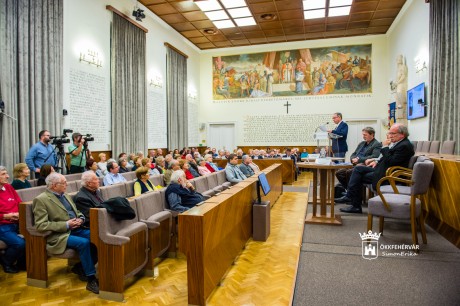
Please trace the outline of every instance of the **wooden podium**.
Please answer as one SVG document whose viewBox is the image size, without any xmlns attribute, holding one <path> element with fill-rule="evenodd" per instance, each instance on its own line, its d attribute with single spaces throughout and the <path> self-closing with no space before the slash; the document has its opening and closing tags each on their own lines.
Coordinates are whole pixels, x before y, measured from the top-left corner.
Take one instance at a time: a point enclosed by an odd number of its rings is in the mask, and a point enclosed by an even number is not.
<svg viewBox="0 0 460 306">
<path fill-rule="evenodd" d="M 313 170 L 313 212 L 308 214 L 304 223 L 312 224 L 342 225 L 341 216 L 334 213 L 334 189 L 335 173 L 337 169 L 346 168 L 351 168 L 353 165 L 321 165 L 313 163 L 297 163 L 299 168 L 304 168 Z M 320 215 L 317 214 L 317 200 L 318 173 L 320 178 Z M 327 212 L 327 204 L 330 204 L 330 213 Z"/>
</svg>

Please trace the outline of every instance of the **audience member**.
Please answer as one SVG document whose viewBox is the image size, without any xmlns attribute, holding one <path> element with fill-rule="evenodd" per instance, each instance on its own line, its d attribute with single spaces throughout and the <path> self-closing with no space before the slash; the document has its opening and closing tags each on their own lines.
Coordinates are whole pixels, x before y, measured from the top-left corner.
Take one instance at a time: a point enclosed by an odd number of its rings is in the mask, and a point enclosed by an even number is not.
<svg viewBox="0 0 460 306">
<path fill-rule="evenodd" d="M 208 154 L 204 156 L 204 158 L 206 162 L 206 167 L 207 167 L 209 171 L 214 172 L 219 171 L 219 170 L 218 166 L 214 163 L 213 164 L 213 159 L 211 154 Z"/>
<path fill-rule="evenodd" d="M 160 156 L 155 159 L 155 166 L 152 170 L 152 173 L 159 175 L 164 173 L 165 162 L 165 158 L 162 156 Z"/>
<path fill-rule="evenodd" d="M 27 188 L 31 188 L 31 185 L 27 178 L 30 174 L 30 170 L 27 165 L 26 163 L 19 163 L 14 166 L 13 171 L 13 175 L 14 179 L 11 185 L 15 190 L 18 190 Z"/>
<path fill-rule="evenodd" d="M 98 167 L 97 162 L 93 159 L 88 159 L 86 163 L 86 169 L 87 171 L 91 171 L 95 173 L 97 177 L 104 177 L 101 170 Z"/>
<path fill-rule="evenodd" d="M 131 171 L 135 171 L 133 169 L 135 165 L 135 160 L 134 162 L 135 157 L 137 157 L 134 153 L 130 153 L 129 155 L 128 162 L 128 166 L 127 166 Z"/>
<path fill-rule="evenodd" d="M 167 154 L 164 159 L 164 168 L 165 170 L 169 168 L 169 164 L 173 158 L 172 154 Z"/>
<path fill-rule="evenodd" d="M 161 148 L 158 148 L 157 151 L 157 157 L 163 156 L 163 152 Z"/>
<path fill-rule="evenodd" d="M 149 171 L 151 170 L 146 167 L 141 167 L 136 170 L 136 175 L 137 179 L 133 186 L 134 190 L 134 196 L 137 196 L 147 192 L 157 190 L 157 188 L 151 183 L 149 179 L 150 178 Z"/>
<path fill-rule="evenodd" d="M 198 170 L 200 174 L 200 175 L 204 176 L 206 175 L 210 175 L 212 172 L 206 167 L 207 163 L 203 158 L 198 158 L 197 160 L 198 166 Z"/>
<path fill-rule="evenodd" d="M 229 160 L 225 169 L 226 176 L 227 180 L 228 181 L 235 184 L 247 178 L 242 172 L 238 166 L 238 157 L 234 154 L 230 154 L 229 159 Z"/>
<path fill-rule="evenodd" d="M 375 136 L 375 130 L 371 127 L 365 127 L 362 131 L 362 136 L 364 141 L 360 142 L 357 147 L 355 151 L 350 155 L 350 160 L 353 165 L 360 165 L 364 164 L 366 160 L 371 159 L 378 158 L 382 147 L 382 144 L 374 138 Z M 347 189 L 350 178 L 353 171 L 353 167 L 348 169 L 340 169 L 336 171 L 336 176 L 343 188 Z"/>
<path fill-rule="evenodd" d="M 48 165 L 55 166 L 57 162 L 57 157 L 53 147 L 49 144 L 50 140 L 50 132 L 47 130 L 43 130 L 39 132 L 39 141 L 31 147 L 26 156 L 25 161 L 31 172 L 35 173 L 35 177 L 38 177 L 41 167 L 46 164 Z"/>
<path fill-rule="evenodd" d="M 50 173 L 55 172 L 54 167 L 48 164 L 44 164 L 40 169 L 40 171 L 39 176 L 37 180 L 37 186 L 42 186 L 46 185 L 45 179 Z"/>
<path fill-rule="evenodd" d="M 351 202 L 352 207 L 342 208 L 339 211 L 351 213 L 361 213 L 362 192 L 363 184 L 372 184 L 374 189 L 378 181 L 385 176 L 385 172 L 389 167 L 396 166 L 408 167 L 409 160 L 414 154 L 414 150 L 412 145 L 408 138 L 409 134 L 406 126 L 397 123 L 392 125 L 388 133 L 388 138 L 382 142 L 381 157 L 374 159 L 367 159 L 364 166 L 356 166 L 353 171 L 348 184 L 348 188 L 346 196 L 335 199 L 337 203 L 347 203 Z"/>
<path fill-rule="evenodd" d="M 86 164 L 86 159 L 89 159 L 91 155 L 89 150 L 87 149 L 87 145 L 85 142 L 85 140 L 80 133 L 73 133 L 72 138 L 73 144 L 69 145 L 68 150 L 70 154 L 71 160 L 70 173 L 74 174 L 75 173 L 83 173 L 85 169 L 83 168 Z"/>
<path fill-rule="evenodd" d="M 0 263 L 2 266 L 5 273 L 17 273 L 21 270 L 25 270 L 25 240 L 19 235 L 19 204 L 21 200 L 14 188 L 8 183 L 9 176 L 5 167 L 0 165 L 0 239 L 8 246 L 4 253 L 0 258 Z"/>
<path fill-rule="evenodd" d="M 86 289 L 97 294 L 99 293 L 99 286 L 98 281 L 95 276 L 96 271 L 94 266 L 97 260 L 95 249 L 90 243 L 90 231 L 81 227 L 85 221 L 85 217 L 76 207 L 70 196 L 65 194 L 67 183 L 65 177 L 58 173 L 54 172 L 49 175 L 46 180 L 48 189 L 33 200 L 33 211 L 36 230 L 43 232 L 52 232 L 47 237 L 47 252 L 54 255 L 60 255 L 68 248 L 76 249 L 78 252 L 84 274 L 87 278 L 87 284 Z"/>
<path fill-rule="evenodd" d="M 254 170 L 252 168 L 249 164 L 252 162 L 251 157 L 247 155 L 243 155 L 242 159 L 242 163 L 239 166 L 239 167 L 241 171 L 246 177 L 250 177 L 255 174 Z"/>
<path fill-rule="evenodd" d="M 191 173 L 189 169 L 190 169 L 190 165 L 186 160 L 182 159 L 178 161 L 181 169 L 184 173 L 186 175 L 186 179 L 190 180 L 195 178 L 192 173 Z"/>
<path fill-rule="evenodd" d="M 101 171 L 104 177 L 108 172 L 107 167 L 107 161 L 106 154 L 104 153 L 100 153 L 98 156 L 100 161 L 97 164 L 98 167 Z"/>
<path fill-rule="evenodd" d="M 107 186 L 115 184 L 120 183 L 126 182 L 126 179 L 120 174 L 119 173 L 119 167 L 117 163 L 115 162 L 108 162 L 107 167 L 108 173 L 104 178 L 104 186 Z"/>
<path fill-rule="evenodd" d="M 128 167 L 128 163 L 126 158 L 124 157 L 125 158 L 120 158 L 118 161 L 119 167 L 120 165 L 119 173 L 123 173 L 130 172 L 130 171 Z"/>
<path fill-rule="evenodd" d="M 168 168 L 165 172 L 164 174 L 164 178 L 165 186 L 167 186 L 170 184 L 171 176 L 174 171 L 179 170 L 181 169 L 178 160 L 173 159 L 173 160 L 170 161 Z"/>
<path fill-rule="evenodd" d="M 171 181 L 169 185 L 166 190 L 165 196 L 171 210 L 183 212 L 193 207 L 200 202 L 204 201 L 204 197 L 200 193 L 196 192 L 192 184 L 186 179 L 185 174 L 182 170 L 177 170 L 172 173 L 171 177 Z"/>
<path fill-rule="evenodd" d="M 90 224 L 90 208 L 99 208 L 101 203 L 105 201 L 104 200 L 100 190 L 100 180 L 93 171 L 87 171 L 82 174 L 81 181 L 82 186 L 74 198 L 74 201 L 78 210 L 85 216 L 85 221 L 81 227 L 89 228 Z"/>
<path fill-rule="evenodd" d="M 195 177 L 199 177 L 200 175 L 198 170 L 198 166 L 195 159 L 192 156 L 192 154 L 187 154 L 186 157 L 186 159 L 190 166 L 189 169 L 190 173 Z"/>
</svg>

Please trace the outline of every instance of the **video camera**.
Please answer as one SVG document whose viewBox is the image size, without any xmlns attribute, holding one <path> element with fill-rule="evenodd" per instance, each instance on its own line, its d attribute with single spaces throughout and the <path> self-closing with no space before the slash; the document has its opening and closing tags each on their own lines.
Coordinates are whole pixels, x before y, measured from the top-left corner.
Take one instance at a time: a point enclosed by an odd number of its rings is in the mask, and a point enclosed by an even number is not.
<svg viewBox="0 0 460 306">
<path fill-rule="evenodd" d="M 51 135 L 50 140 L 52 140 L 52 145 L 61 146 L 65 143 L 70 143 L 70 139 L 68 139 L 67 133 L 71 133 L 74 131 L 70 129 L 63 129 L 63 134 L 60 136 L 52 136 Z"/>
<path fill-rule="evenodd" d="M 94 141 L 94 137 L 92 137 L 92 134 L 85 134 L 87 135 L 83 135 L 83 139 L 85 140 L 85 143 L 90 141 Z"/>
</svg>

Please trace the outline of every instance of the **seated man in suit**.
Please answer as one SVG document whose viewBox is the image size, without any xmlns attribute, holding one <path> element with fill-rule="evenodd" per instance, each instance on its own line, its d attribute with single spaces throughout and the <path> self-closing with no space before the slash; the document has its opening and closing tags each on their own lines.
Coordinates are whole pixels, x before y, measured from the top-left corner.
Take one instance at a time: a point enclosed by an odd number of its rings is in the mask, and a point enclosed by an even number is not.
<svg viewBox="0 0 460 306">
<path fill-rule="evenodd" d="M 363 141 L 359 143 L 355 151 L 350 155 L 350 160 L 353 165 L 357 165 L 364 164 L 366 160 L 371 159 L 378 158 L 382 147 L 381 143 L 375 139 L 375 132 L 374 128 L 370 127 L 365 127 L 362 131 Z M 348 185 L 353 169 L 352 167 L 348 169 L 340 169 L 336 172 L 336 176 L 343 188 L 347 189 Z"/>
<path fill-rule="evenodd" d="M 372 184 L 375 190 L 378 181 L 385 176 L 385 172 L 389 167 L 396 166 L 408 167 L 409 160 L 414 154 L 413 146 L 407 137 L 409 136 L 407 127 L 397 123 L 392 126 L 387 134 L 388 138 L 382 142 L 381 157 L 374 160 L 369 159 L 365 162 L 365 166 L 356 166 L 353 171 L 348 186 L 348 190 L 346 196 L 334 199 L 338 203 L 346 203 L 351 202 L 352 207 L 342 208 L 339 211 L 351 213 L 362 213 L 361 202 L 362 204 L 362 193 L 363 184 Z"/>
<path fill-rule="evenodd" d="M 176 170 L 171 174 L 171 178 L 170 183 L 166 189 L 165 196 L 171 210 L 182 212 L 188 210 L 204 200 L 204 196 L 197 192 L 196 192 L 192 184 L 186 179 L 184 171 L 180 170 Z"/>
<path fill-rule="evenodd" d="M 100 183 L 99 179 L 96 174 L 92 171 L 87 171 L 82 174 L 81 181 L 82 186 L 79 191 L 74 197 L 74 201 L 78 210 L 85 216 L 85 221 L 83 227 L 89 228 L 90 222 L 90 215 L 89 217 L 90 208 L 99 208 L 101 203 L 104 202 L 100 189 Z"/>
<path fill-rule="evenodd" d="M 90 231 L 82 227 L 85 221 L 85 217 L 76 207 L 70 196 L 65 194 L 67 183 L 66 178 L 57 172 L 53 172 L 46 178 L 47 190 L 35 198 L 33 202 L 33 212 L 36 229 L 41 232 L 51 231 L 51 233 L 47 238 L 47 244 L 46 248 L 48 253 L 58 255 L 64 253 L 67 247 L 78 251 L 84 273 L 87 279 L 87 284 L 86 289 L 97 294 L 99 293 L 99 286 L 98 281 L 95 276 L 96 271 L 94 266 L 97 260 L 95 249 L 90 243 Z"/>
<path fill-rule="evenodd" d="M 242 172 L 238 166 L 238 158 L 236 154 L 230 154 L 229 156 L 229 160 L 225 169 L 226 176 L 227 180 L 233 184 L 235 184 L 247 178 Z"/>
<path fill-rule="evenodd" d="M 336 139 L 332 139 L 332 148 L 333 156 L 336 157 L 345 157 L 346 153 L 348 150 L 347 142 L 348 126 L 343 120 L 342 122 L 342 114 L 340 113 L 334 113 L 332 119 L 335 124 L 337 124 L 336 128 L 333 130 L 329 130 L 328 132 L 336 135 L 342 137 L 340 137 Z"/>
<path fill-rule="evenodd" d="M 239 167 L 241 171 L 246 177 L 250 177 L 255 174 L 254 170 L 253 169 L 250 165 L 251 161 L 252 163 L 251 157 L 247 155 L 243 155 L 242 159 L 242 163 L 239 166 Z"/>
</svg>

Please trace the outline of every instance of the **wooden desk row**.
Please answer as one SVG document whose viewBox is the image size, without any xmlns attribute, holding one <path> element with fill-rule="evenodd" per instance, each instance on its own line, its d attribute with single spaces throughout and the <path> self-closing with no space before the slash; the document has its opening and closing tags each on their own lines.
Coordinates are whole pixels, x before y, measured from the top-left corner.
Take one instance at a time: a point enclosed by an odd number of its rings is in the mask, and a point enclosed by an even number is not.
<svg viewBox="0 0 460 306">
<path fill-rule="evenodd" d="M 293 161 L 289 159 L 271 158 L 265 159 L 256 159 L 252 161 L 262 170 L 274 164 L 281 164 L 282 170 L 282 182 L 285 184 L 292 184 L 295 180 L 295 172 Z M 227 159 L 215 159 L 212 161 L 222 168 L 225 168 L 227 164 Z M 238 160 L 238 164 L 242 162 L 242 160 Z"/>
<path fill-rule="evenodd" d="M 187 259 L 188 304 L 205 305 L 207 299 L 241 251 L 252 234 L 252 203 L 257 197 L 257 175 L 235 185 L 218 195 L 207 200 L 203 204 L 183 213 L 178 216 L 179 230 L 179 251 L 183 252 Z M 266 174 L 271 190 L 267 197 L 261 197 L 265 201 L 269 200 L 273 206 L 282 192 L 282 166 L 277 163 L 263 170 Z"/>
</svg>

